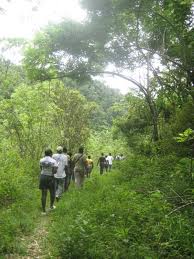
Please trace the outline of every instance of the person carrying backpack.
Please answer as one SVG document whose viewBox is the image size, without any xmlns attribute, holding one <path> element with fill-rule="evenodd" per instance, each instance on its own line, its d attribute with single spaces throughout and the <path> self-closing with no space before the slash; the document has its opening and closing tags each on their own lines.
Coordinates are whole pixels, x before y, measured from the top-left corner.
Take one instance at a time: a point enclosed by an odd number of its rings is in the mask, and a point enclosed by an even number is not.
<svg viewBox="0 0 194 259">
<path fill-rule="evenodd" d="M 78 153 L 76 153 L 73 157 L 74 171 L 75 183 L 78 188 L 84 187 L 83 186 L 85 173 L 86 163 L 86 158 L 87 158 L 85 154 L 84 153 L 84 148 L 82 147 L 80 147 Z"/>
</svg>

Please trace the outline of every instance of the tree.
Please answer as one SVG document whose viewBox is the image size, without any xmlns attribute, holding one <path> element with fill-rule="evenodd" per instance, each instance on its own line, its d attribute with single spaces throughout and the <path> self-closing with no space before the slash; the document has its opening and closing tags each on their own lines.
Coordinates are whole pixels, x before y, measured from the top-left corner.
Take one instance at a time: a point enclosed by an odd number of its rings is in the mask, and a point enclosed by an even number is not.
<svg viewBox="0 0 194 259">
<path fill-rule="evenodd" d="M 26 43 L 24 39 L 16 38 L 12 38 L 14 39 L 1 39 L 0 42 L 0 100 L 4 98 L 10 98 L 11 94 L 13 93 L 17 86 L 26 81 L 25 73 L 24 72 L 21 65 L 16 65 L 16 59 L 15 61 L 13 57 L 11 61 L 11 56 L 15 57 L 15 56 L 21 49 L 25 44 Z"/>
<path fill-rule="evenodd" d="M 64 87 L 63 84 L 57 81 L 57 82 L 38 84 L 32 86 L 26 85 L 19 86 L 12 95 L 10 99 L 1 101 L 0 104 L 1 109 L 0 116 L 1 126 L 0 128 L 1 134 L 4 138 L 9 140 L 10 145 L 17 150 L 22 157 L 30 157 L 36 160 L 40 158 L 43 150 L 47 147 L 56 147 L 56 145 L 66 145 L 74 151 L 79 145 L 84 144 L 89 136 L 88 129 L 89 113 L 91 108 L 90 104 L 86 104 L 85 99 L 76 91 L 71 90 Z"/>
<path fill-rule="evenodd" d="M 190 26 L 192 17 L 192 1 L 186 0 L 179 3 L 175 0 L 171 1 L 157 1 L 153 0 L 129 1 L 125 0 L 121 1 L 99 1 L 95 3 L 91 0 L 83 0 L 82 3 L 88 12 L 88 20 L 85 24 L 81 24 L 69 21 L 65 21 L 59 25 L 53 25 L 49 26 L 40 34 L 35 39 L 32 46 L 27 49 L 24 63 L 29 75 L 33 79 L 39 79 L 43 80 L 50 79 L 57 77 L 70 77 L 80 79 L 102 73 L 106 73 L 121 77 L 133 83 L 144 96 L 152 115 L 153 131 L 153 140 L 157 141 L 159 137 L 158 132 L 158 114 L 155 102 L 155 97 L 159 90 L 164 89 L 169 89 L 171 85 L 167 82 L 163 76 L 164 67 L 169 71 L 174 70 L 175 76 L 181 71 L 182 77 L 180 83 L 175 85 L 179 95 L 182 95 L 182 89 L 187 89 L 187 95 L 193 96 L 191 77 L 192 71 L 192 62 L 190 57 L 192 52 L 193 40 L 193 31 Z M 139 82 L 128 76 L 126 76 L 126 72 L 138 67 L 144 67 L 148 70 L 146 84 Z M 116 71 L 106 71 L 105 66 L 110 63 L 115 65 Z M 155 61 L 157 56 L 161 63 L 162 61 L 163 69 L 159 68 Z M 155 81 L 154 85 L 152 77 Z"/>
</svg>

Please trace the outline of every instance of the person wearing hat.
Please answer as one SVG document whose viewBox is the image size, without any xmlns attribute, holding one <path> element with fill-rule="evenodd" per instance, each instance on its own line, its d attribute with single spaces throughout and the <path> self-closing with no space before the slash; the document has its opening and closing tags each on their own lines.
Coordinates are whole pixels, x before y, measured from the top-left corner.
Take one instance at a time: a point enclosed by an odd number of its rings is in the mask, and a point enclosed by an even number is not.
<svg viewBox="0 0 194 259">
<path fill-rule="evenodd" d="M 55 193 L 57 202 L 61 197 L 64 191 L 65 175 L 66 177 L 65 169 L 67 168 L 68 164 L 68 159 L 67 155 L 63 154 L 63 147 L 59 146 L 57 148 L 57 153 L 53 155 L 53 159 L 55 159 L 58 165 L 57 171 L 55 175 L 54 174 L 56 186 L 56 191 Z"/>
</svg>

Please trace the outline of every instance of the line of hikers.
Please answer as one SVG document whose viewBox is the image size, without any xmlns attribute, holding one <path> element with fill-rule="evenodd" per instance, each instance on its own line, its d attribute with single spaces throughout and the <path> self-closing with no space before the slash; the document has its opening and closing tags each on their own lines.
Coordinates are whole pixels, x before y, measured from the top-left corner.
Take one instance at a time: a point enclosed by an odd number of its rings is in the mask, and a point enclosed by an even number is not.
<svg viewBox="0 0 194 259">
<path fill-rule="evenodd" d="M 80 147 L 77 153 L 73 157 L 71 153 L 67 153 L 67 148 L 60 146 L 58 146 L 55 155 L 50 148 L 45 150 L 45 155 L 40 161 L 40 166 L 41 172 L 40 177 L 39 188 L 42 192 L 41 198 L 43 214 L 46 214 L 46 206 L 47 192 L 49 189 L 50 195 L 50 210 L 53 210 L 55 208 L 54 204 L 55 200 L 59 201 L 64 191 L 67 191 L 71 180 L 75 182 L 75 184 L 78 188 L 82 187 L 84 182 L 85 176 L 89 178 L 93 169 L 94 165 L 93 161 L 90 156 L 87 157 L 84 153 L 84 148 Z M 100 168 L 100 174 L 104 174 L 103 173 L 105 169 L 106 172 L 111 171 L 114 158 L 110 153 L 106 156 L 102 153 L 98 160 L 97 164 Z"/>
<path fill-rule="evenodd" d="M 110 152 L 108 156 L 106 155 L 103 154 L 105 153 L 101 153 L 101 155 L 98 160 L 97 165 L 101 166 L 100 167 L 100 174 L 104 174 L 103 173 L 105 169 L 106 172 L 111 171 L 112 166 L 114 158 L 113 157 Z"/>
</svg>

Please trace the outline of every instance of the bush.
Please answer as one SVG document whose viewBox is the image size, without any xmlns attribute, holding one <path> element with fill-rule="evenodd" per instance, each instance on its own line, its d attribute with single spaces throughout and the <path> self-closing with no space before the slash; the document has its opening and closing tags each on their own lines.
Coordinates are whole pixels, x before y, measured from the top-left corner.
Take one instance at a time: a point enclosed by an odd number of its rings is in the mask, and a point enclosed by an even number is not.
<svg viewBox="0 0 194 259">
<path fill-rule="evenodd" d="M 19 237 L 29 232 L 33 229 L 35 220 L 38 210 L 37 202 L 39 201 L 38 196 L 38 189 L 36 184 L 31 176 L 32 174 L 28 165 L 30 161 L 23 162 L 14 152 L 9 152 L 0 155 L 1 163 L 0 173 L 1 177 L 0 186 L 0 232 L 0 255 L 12 253 L 18 251 L 20 248 L 18 244 Z"/>
</svg>

